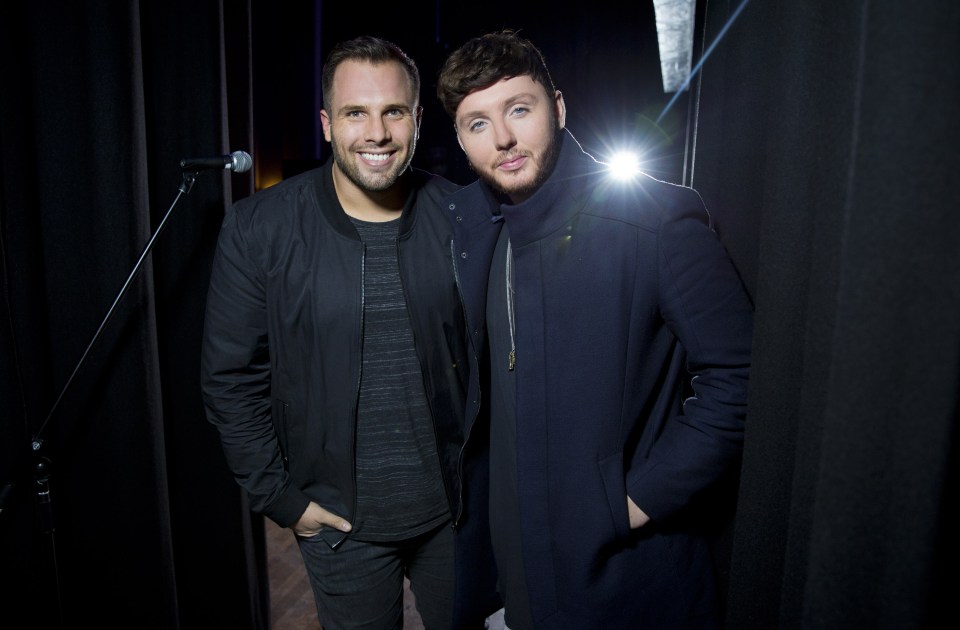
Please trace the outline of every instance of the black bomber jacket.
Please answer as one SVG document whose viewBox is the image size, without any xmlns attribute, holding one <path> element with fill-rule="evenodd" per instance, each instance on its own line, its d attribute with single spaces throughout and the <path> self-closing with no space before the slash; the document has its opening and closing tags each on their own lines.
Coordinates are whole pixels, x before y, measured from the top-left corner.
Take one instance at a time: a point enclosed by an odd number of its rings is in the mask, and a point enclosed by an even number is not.
<svg viewBox="0 0 960 630">
<path fill-rule="evenodd" d="M 251 499 L 251 508 L 285 527 L 297 522 L 310 500 L 351 521 L 355 508 L 354 443 L 361 360 L 364 246 L 334 193 L 330 159 L 326 164 L 237 202 L 224 217 L 214 259 L 207 300 L 201 359 L 201 386 L 208 419 L 218 429 L 229 468 Z M 439 201 L 460 187 L 440 177 L 410 168 L 411 193 L 402 214 L 398 245 L 400 273 L 433 421 L 446 492 L 455 521 L 460 516 L 461 490 L 457 470 L 462 447 L 468 355 L 463 313 L 457 291 L 450 253 L 451 227 Z"/>
</svg>

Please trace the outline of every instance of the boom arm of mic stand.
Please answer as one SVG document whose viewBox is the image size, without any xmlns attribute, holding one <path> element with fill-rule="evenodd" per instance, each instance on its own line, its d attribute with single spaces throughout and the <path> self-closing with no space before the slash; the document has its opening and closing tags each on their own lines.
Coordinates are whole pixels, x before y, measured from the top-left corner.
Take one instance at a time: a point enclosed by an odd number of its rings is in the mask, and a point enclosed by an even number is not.
<svg viewBox="0 0 960 630">
<path fill-rule="evenodd" d="M 30 444 L 37 495 L 41 507 L 43 524 L 45 531 L 53 531 L 49 483 L 50 467 L 51 461 L 42 454 L 44 443 L 42 435 L 70 386 L 113 315 L 118 305 L 128 291 L 134 279 L 138 276 L 147 257 L 152 250 L 158 237 L 165 227 L 172 212 L 182 197 L 190 192 L 198 174 L 197 172 L 183 172 L 180 186 L 172 203 L 142 252 L 131 272 L 86 348 L 40 427 L 34 435 Z M 14 487 L 16 482 L 12 480 L 4 484 L 0 490 L 0 515 L 3 511 L 5 503 L 13 494 Z M 16 475 L 20 466 L 16 466 L 12 474 Z M 25 455 L 21 454 L 21 459 L 28 459 Z"/>
<path fill-rule="evenodd" d="M 185 172 L 180 186 L 177 195 L 142 252 L 128 277 L 74 369 L 42 424 L 33 438 L 31 446 L 34 453 L 42 448 L 42 439 L 41 435 L 60 403 L 64 395 L 113 315 L 118 305 L 129 289 L 134 279 L 138 276 L 147 257 L 152 250 L 158 237 L 165 227 L 172 212 L 182 196 L 189 193 L 195 181 L 197 173 Z"/>
</svg>

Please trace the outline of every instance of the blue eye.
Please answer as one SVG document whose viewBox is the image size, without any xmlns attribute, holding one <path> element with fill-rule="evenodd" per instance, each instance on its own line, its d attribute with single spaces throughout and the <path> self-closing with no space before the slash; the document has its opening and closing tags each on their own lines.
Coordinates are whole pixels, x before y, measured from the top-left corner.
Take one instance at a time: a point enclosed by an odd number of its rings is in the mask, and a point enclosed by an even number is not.
<svg viewBox="0 0 960 630">
<path fill-rule="evenodd" d="M 486 125 L 486 121 L 476 121 L 467 128 L 472 132 L 478 131 Z"/>
</svg>

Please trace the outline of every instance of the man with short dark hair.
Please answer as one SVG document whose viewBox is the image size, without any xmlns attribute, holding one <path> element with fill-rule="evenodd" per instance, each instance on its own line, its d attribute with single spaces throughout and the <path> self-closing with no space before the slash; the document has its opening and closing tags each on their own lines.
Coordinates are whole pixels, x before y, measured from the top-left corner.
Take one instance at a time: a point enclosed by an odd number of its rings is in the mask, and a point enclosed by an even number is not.
<svg viewBox="0 0 960 630">
<path fill-rule="evenodd" d="M 449 56 L 439 76 L 438 96 L 453 120 L 458 140 L 479 180 L 444 201 L 453 221 L 458 278 L 475 344 L 489 348 L 488 373 L 472 373 L 468 400 L 485 399 L 490 408 L 490 524 L 507 624 L 512 630 L 540 628 L 624 630 L 713 628 L 720 625 L 711 558 L 704 534 L 711 522 L 702 499 L 740 462 L 744 429 L 752 331 L 752 305 L 696 191 L 640 175 L 628 183 L 610 180 L 605 166 L 586 154 L 565 127 L 566 107 L 536 46 L 510 31 L 475 37 Z M 489 392 L 479 392 L 488 377 Z"/>
</svg>

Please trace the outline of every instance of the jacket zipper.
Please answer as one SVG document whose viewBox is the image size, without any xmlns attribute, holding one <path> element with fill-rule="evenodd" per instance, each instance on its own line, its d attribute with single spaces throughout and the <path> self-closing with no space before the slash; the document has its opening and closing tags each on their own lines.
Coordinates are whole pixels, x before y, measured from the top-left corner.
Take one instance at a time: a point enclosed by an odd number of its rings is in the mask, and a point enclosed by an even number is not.
<svg viewBox="0 0 960 630">
<path fill-rule="evenodd" d="M 470 349 L 473 355 L 474 362 L 479 366 L 479 360 L 469 322 L 464 298 L 462 292 L 461 283 L 456 260 L 455 240 L 451 237 L 450 246 L 451 262 L 458 296 L 464 321 L 464 327 L 468 337 Z M 459 491 L 458 512 L 453 521 L 454 529 L 458 526 L 463 513 L 463 490 L 464 486 L 463 463 L 465 450 L 469 439 L 469 434 L 465 431 L 464 437 L 457 460 L 457 473 L 459 481 Z M 478 386 L 477 393 L 476 409 L 479 410 L 481 394 L 480 388 Z M 477 418 L 477 414 L 475 410 L 470 423 L 471 430 Z M 464 419 L 465 425 L 467 420 L 465 415 Z"/>
<path fill-rule="evenodd" d="M 361 293 L 360 300 L 360 322 L 359 331 L 360 353 L 358 360 L 357 377 L 355 383 L 355 394 L 351 418 L 353 426 L 352 437 L 353 442 L 351 450 L 352 454 L 351 476 L 353 488 L 352 507 L 349 519 L 352 524 L 356 517 L 358 506 L 358 491 L 356 471 L 356 464 L 357 454 L 356 450 L 357 436 L 357 417 L 363 368 L 363 346 L 365 319 L 365 264 L 366 246 L 361 241 L 360 288 Z"/>
</svg>

